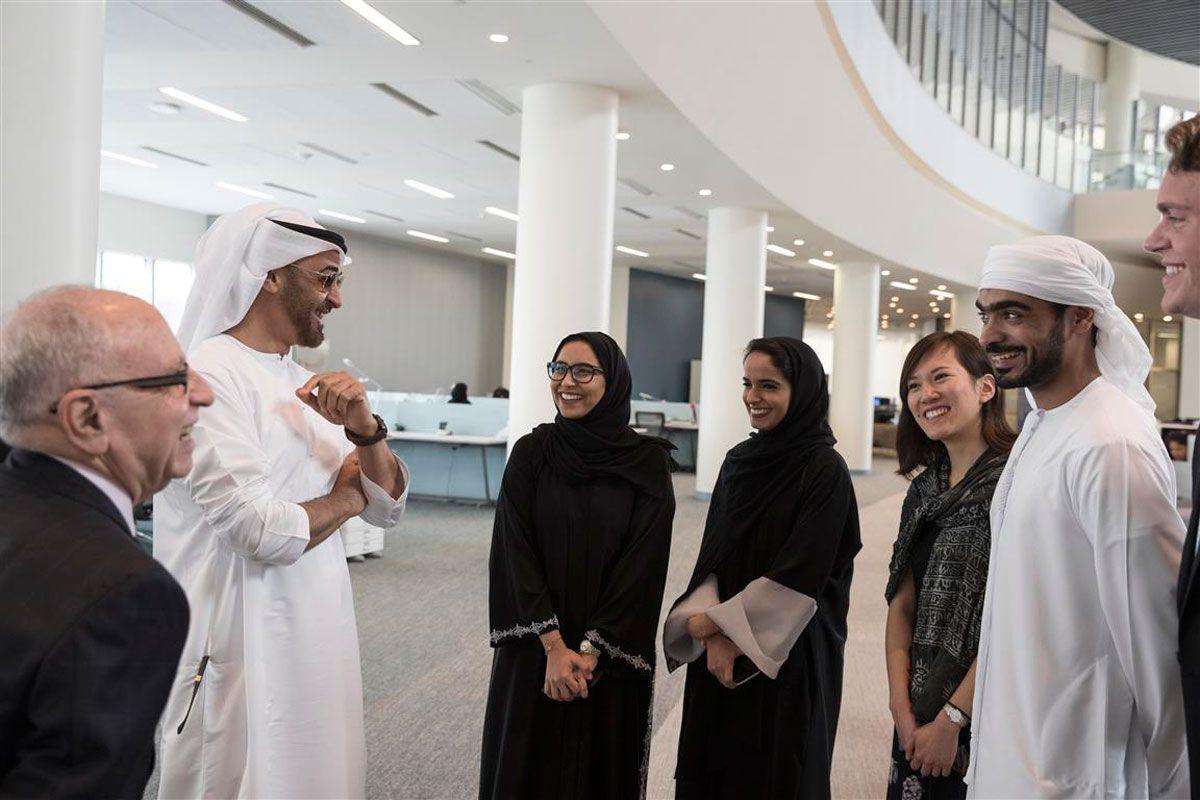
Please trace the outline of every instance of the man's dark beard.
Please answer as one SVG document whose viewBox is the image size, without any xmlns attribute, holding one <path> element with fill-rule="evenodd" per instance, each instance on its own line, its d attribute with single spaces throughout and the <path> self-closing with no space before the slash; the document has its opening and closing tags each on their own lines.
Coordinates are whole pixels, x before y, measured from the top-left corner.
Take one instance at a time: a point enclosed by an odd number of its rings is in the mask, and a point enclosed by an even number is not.
<svg viewBox="0 0 1200 800">
<path fill-rule="evenodd" d="M 1027 358 L 1027 364 L 1024 370 L 1018 374 L 1007 373 L 1003 376 L 997 371 L 997 385 L 1001 388 L 1017 388 L 1041 386 L 1053 379 L 1061 369 L 1065 339 L 1063 324 L 1060 320 L 1053 326 L 1049 335 L 1040 348 L 1011 348 L 991 346 L 987 348 L 989 353 L 998 354 L 1023 349 Z"/>
<path fill-rule="evenodd" d="M 305 347 L 318 347 L 324 340 L 324 333 L 315 315 L 319 310 L 328 310 L 327 302 L 323 299 L 315 301 L 308 299 L 302 283 L 293 279 L 288 282 L 284 289 L 283 300 L 286 313 L 296 332 L 296 344 Z"/>
</svg>

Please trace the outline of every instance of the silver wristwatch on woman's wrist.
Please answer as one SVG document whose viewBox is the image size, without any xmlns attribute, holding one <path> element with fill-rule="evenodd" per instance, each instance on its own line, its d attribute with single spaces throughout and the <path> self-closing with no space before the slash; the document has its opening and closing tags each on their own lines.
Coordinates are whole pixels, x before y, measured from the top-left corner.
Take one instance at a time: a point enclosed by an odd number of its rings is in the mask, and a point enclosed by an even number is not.
<svg viewBox="0 0 1200 800">
<path fill-rule="evenodd" d="M 970 718 L 964 713 L 951 703 L 946 703 L 942 710 L 951 721 L 960 728 L 964 728 L 970 723 Z"/>
</svg>

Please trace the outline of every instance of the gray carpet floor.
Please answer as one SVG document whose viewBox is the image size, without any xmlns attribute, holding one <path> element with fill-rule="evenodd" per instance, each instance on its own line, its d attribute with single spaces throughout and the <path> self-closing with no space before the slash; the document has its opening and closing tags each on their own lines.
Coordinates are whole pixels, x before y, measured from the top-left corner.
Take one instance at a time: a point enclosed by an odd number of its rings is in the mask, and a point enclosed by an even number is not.
<svg viewBox="0 0 1200 800">
<path fill-rule="evenodd" d="M 351 564 L 361 647 L 368 754 L 368 797 L 425 800 L 463 800 L 475 797 L 482 722 L 491 660 L 487 621 L 487 564 L 493 509 L 415 500 L 398 528 L 390 532 L 382 558 Z M 883 668 L 883 584 L 906 482 L 892 474 L 896 462 L 876 456 L 874 474 L 854 477 L 863 524 L 864 549 L 856 561 L 843 705 L 835 763 L 834 796 L 840 798 L 882 797 L 891 733 Z M 671 779 L 684 671 L 667 676 L 660 652 L 649 797 L 656 799 L 674 796 Z M 708 504 L 695 498 L 693 475 L 676 477 L 677 510 L 665 601 L 668 605 L 686 586 L 697 552 Z M 153 798 L 155 780 L 146 795 Z"/>
</svg>

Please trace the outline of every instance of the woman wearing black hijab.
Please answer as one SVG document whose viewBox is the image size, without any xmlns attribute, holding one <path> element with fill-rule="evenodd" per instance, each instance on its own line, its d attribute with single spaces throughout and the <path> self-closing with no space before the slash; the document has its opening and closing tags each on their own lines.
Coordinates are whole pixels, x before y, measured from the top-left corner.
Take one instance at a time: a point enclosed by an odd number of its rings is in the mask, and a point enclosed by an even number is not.
<svg viewBox="0 0 1200 800">
<path fill-rule="evenodd" d="M 638 435 L 629 427 L 631 378 L 625 357 L 611 337 L 601 333 L 579 333 L 562 340 L 548 366 L 550 390 L 558 411 L 554 423 L 539 426 L 515 443 L 502 482 L 491 544 L 489 602 L 493 663 L 484 727 L 480 798 L 628 799 L 644 796 L 655 658 L 655 632 L 662 601 L 674 510 L 668 442 Z"/>
<path fill-rule="evenodd" d="M 823 369 L 815 353 L 800 340 L 776 337 L 752 340 L 746 351 L 743 396 L 755 433 L 728 452 L 715 486 L 697 563 L 687 590 L 673 606 L 664 627 L 664 646 L 670 670 L 688 662 L 676 779 L 678 798 L 829 798 L 831 761 L 839 709 L 852 561 L 861 546 L 854 492 L 847 466 L 833 448 L 835 441 L 827 422 L 829 401 Z"/>
<path fill-rule="evenodd" d="M 452 388 L 450 398 L 448 403 L 455 404 L 471 404 L 468 395 L 468 385 L 462 382 L 458 382 Z"/>
</svg>

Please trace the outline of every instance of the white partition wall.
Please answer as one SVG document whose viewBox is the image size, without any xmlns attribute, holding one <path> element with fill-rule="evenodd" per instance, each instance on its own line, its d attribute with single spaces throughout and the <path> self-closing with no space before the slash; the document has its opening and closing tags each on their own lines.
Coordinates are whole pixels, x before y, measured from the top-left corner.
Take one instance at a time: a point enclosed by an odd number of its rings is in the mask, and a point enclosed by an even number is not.
<svg viewBox="0 0 1200 800">
<path fill-rule="evenodd" d="M 879 267 L 876 263 L 844 263 L 839 265 L 835 277 L 834 299 L 835 315 L 830 423 L 838 442 L 837 449 L 853 472 L 869 472 L 872 466 L 873 404 L 872 382 L 878 325 Z"/>
<path fill-rule="evenodd" d="M 528 87 L 523 93 L 517 258 L 514 277 L 509 446 L 539 423 L 551 420 L 555 411 L 548 391 L 545 366 L 560 338 L 578 330 L 608 330 L 612 265 L 618 95 L 612 89 L 582 84 L 545 84 Z"/>
<path fill-rule="evenodd" d="M 956 294 L 952 301 L 952 310 L 951 329 L 965 331 L 973 334 L 978 337 L 982 334 L 982 323 L 979 317 L 976 305 L 978 291 L 969 291 Z"/>
<path fill-rule="evenodd" d="M 94 283 L 97 249 L 101 105 L 105 3 L 64 1 L 58 2 L 0 2 L 0 256 L 0 313 L 7 311 L 31 293 L 59 283 Z"/>
<path fill-rule="evenodd" d="M 766 273 L 767 213 L 756 209 L 722 207 L 710 210 L 708 220 L 700 403 L 699 433 L 696 474 L 696 493 L 704 497 L 711 494 L 725 454 L 729 448 L 746 437 L 751 427 L 741 398 L 742 354 L 749 340 L 762 336 L 764 313 L 764 286 Z"/>
</svg>

